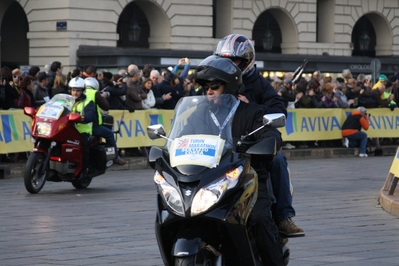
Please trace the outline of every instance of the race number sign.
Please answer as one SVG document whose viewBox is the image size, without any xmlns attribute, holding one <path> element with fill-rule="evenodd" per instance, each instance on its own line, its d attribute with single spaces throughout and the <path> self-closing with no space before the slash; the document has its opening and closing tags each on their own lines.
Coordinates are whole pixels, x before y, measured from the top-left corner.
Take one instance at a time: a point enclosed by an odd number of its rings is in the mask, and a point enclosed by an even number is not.
<svg viewBox="0 0 399 266">
<path fill-rule="evenodd" d="M 217 136 L 211 135 L 186 135 L 175 139 L 172 143 L 170 156 L 171 166 L 173 167 L 181 165 L 197 165 L 204 166 L 210 168 L 216 167 L 219 164 L 225 141 L 221 139 Z"/>
</svg>

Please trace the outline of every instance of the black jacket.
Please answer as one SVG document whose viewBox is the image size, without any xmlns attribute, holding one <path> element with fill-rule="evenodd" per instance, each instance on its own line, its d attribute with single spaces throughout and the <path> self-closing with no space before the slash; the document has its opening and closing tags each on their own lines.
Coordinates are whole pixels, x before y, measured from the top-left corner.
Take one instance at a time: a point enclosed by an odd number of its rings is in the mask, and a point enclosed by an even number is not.
<svg viewBox="0 0 399 266">
<path fill-rule="evenodd" d="M 287 116 L 287 111 L 282 98 L 279 96 L 271 84 L 264 78 L 260 75 L 255 66 L 251 73 L 243 77 L 243 82 L 245 86 L 245 90 L 243 94 L 249 101 L 249 103 L 256 103 L 261 106 L 264 111 L 264 114 L 277 113 L 283 113 Z"/>
<path fill-rule="evenodd" d="M 163 80 L 162 82 L 157 85 L 158 86 L 158 90 L 160 94 L 161 95 L 166 94 L 170 92 L 172 97 L 170 100 L 162 102 L 161 109 L 174 109 L 179 99 L 185 96 L 184 91 L 182 91 L 178 89 L 171 86 L 167 80 Z"/>
<path fill-rule="evenodd" d="M 5 100 L 1 102 L 0 103 L 0 109 L 7 110 L 11 108 L 16 108 L 15 100 L 19 98 L 19 93 L 16 88 L 14 88 L 10 85 L 7 82 L 4 87 L 5 96 Z"/>
<path fill-rule="evenodd" d="M 109 97 L 107 99 L 109 103 L 109 109 L 114 110 L 118 110 L 126 109 L 124 102 L 120 97 L 126 95 L 127 87 L 125 82 L 121 87 L 117 87 L 110 83 L 102 83 L 102 87 L 103 87 L 102 91 L 105 91 L 110 93 Z"/>
</svg>

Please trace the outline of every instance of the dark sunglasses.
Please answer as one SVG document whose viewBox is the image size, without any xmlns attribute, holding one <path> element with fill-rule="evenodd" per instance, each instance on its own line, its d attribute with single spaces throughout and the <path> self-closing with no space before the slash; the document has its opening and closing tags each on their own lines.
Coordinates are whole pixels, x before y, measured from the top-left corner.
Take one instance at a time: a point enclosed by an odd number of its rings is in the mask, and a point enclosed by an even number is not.
<svg viewBox="0 0 399 266">
<path fill-rule="evenodd" d="M 217 90 L 218 90 L 221 85 L 224 85 L 222 84 L 213 84 L 209 85 L 203 85 L 203 88 L 206 92 L 208 89 Z"/>
</svg>

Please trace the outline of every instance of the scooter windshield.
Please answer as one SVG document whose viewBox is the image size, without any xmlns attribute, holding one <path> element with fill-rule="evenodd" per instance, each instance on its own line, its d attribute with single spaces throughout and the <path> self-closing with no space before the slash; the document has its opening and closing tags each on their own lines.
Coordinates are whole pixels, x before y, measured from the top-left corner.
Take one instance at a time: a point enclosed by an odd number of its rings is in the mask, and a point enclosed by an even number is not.
<svg viewBox="0 0 399 266">
<path fill-rule="evenodd" d="M 233 148 L 233 142 L 231 126 L 235 112 L 239 104 L 239 100 L 231 95 L 196 96 L 185 97 L 180 100 L 176 106 L 171 132 L 169 136 L 170 141 L 166 142 L 166 147 L 169 151 L 171 167 L 183 165 L 196 165 L 211 168 L 215 167 L 219 164 L 221 156 L 229 150 Z"/>
<path fill-rule="evenodd" d="M 55 120 L 59 118 L 62 114 L 69 113 L 73 106 L 75 102 L 75 98 L 73 96 L 66 94 L 57 94 L 53 97 L 47 102 L 40 107 L 37 113 L 37 116 L 42 118 L 55 119 Z"/>
</svg>

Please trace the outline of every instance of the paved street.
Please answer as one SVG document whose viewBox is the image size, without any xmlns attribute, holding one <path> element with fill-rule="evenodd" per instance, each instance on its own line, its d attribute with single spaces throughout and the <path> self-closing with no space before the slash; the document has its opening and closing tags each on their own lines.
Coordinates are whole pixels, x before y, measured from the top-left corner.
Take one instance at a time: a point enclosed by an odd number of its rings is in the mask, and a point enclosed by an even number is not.
<svg viewBox="0 0 399 266">
<path fill-rule="evenodd" d="M 114 171 L 94 179 L 88 190 L 75 190 L 70 183 L 59 183 L 47 182 L 41 193 L 32 195 L 25 191 L 22 178 L 0 180 L 0 266 L 37 265 L 162 265 L 153 230 L 154 219 L 155 193 L 151 170 L 135 170 L 133 171 Z M 290 169 L 295 188 L 294 205 L 297 211 L 296 223 L 305 229 L 306 237 L 290 240 L 291 260 L 289 265 L 300 266 L 332 265 L 371 266 L 379 265 L 390 266 L 399 265 L 399 219 L 387 213 L 378 206 L 378 196 L 392 161 L 393 157 L 380 157 L 360 158 L 356 157 L 290 161 Z"/>
</svg>

